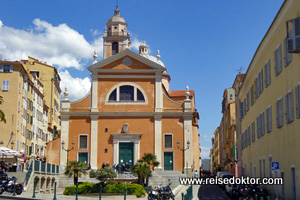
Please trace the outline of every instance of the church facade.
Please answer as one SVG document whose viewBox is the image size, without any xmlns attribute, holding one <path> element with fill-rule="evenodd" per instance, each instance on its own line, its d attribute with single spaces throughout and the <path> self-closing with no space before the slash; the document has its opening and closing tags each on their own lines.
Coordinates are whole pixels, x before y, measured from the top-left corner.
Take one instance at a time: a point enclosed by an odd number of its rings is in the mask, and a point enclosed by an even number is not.
<svg viewBox="0 0 300 200">
<path fill-rule="evenodd" d="M 155 57 L 148 54 L 148 46 L 143 43 L 139 48 L 139 54 L 130 50 L 130 36 L 127 31 L 127 24 L 124 18 L 120 16 L 120 12 L 118 8 L 114 12 L 114 16 L 108 20 L 103 39 L 103 60 L 99 62 L 95 61 L 98 56 L 94 55 L 95 62 L 87 69 L 91 72 L 92 84 L 90 92 L 83 98 L 75 102 L 69 102 L 67 91 L 65 91 L 65 97 L 62 101 L 61 114 L 61 140 L 64 144 L 64 149 L 71 149 L 73 144 L 74 149 L 70 151 L 60 151 L 60 165 L 65 165 L 68 160 L 79 160 L 90 164 L 92 168 L 100 168 L 103 163 L 133 165 L 146 153 L 154 153 L 160 163 L 157 169 L 166 170 L 188 171 L 199 170 L 200 156 L 200 148 L 198 130 L 198 113 L 195 107 L 195 95 L 193 90 L 169 90 L 170 77 L 164 64 L 160 59 L 159 51 Z"/>
</svg>

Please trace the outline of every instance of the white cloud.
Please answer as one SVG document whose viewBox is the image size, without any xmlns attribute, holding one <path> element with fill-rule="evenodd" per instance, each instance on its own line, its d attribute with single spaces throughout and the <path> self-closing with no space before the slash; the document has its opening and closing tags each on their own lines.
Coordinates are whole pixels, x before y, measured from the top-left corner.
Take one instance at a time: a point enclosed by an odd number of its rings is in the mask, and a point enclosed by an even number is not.
<svg viewBox="0 0 300 200">
<path fill-rule="evenodd" d="M 61 79 L 60 88 L 62 89 L 62 93 L 61 94 L 63 99 L 63 94 L 65 90 L 65 87 L 67 87 L 68 92 L 70 101 L 74 101 L 78 100 L 82 98 L 89 92 L 91 87 L 91 83 L 88 77 L 83 78 L 76 78 L 72 77 L 68 71 L 69 70 L 64 70 L 66 71 L 60 71 L 59 74 Z"/>
<path fill-rule="evenodd" d="M 87 41 L 84 36 L 77 31 L 71 28 L 66 24 L 59 24 L 57 27 L 47 22 L 39 19 L 34 19 L 33 24 L 34 26 L 28 30 L 22 30 L 9 27 L 3 25 L 2 21 L 0 21 L 0 49 L 3 59 L 14 60 L 27 59 L 27 56 L 37 57 L 40 60 L 46 61 L 50 64 L 58 66 L 59 70 L 72 67 L 81 70 L 83 69 L 83 65 L 93 58 L 92 56 L 95 49 L 97 52 L 98 56 L 102 57 L 103 45 L 101 36 L 95 37 L 94 41 L 90 42 Z"/>
<path fill-rule="evenodd" d="M 210 147 L 201 147 L 201 158 L 209 158 L 210 152 Z"/>
</svg>

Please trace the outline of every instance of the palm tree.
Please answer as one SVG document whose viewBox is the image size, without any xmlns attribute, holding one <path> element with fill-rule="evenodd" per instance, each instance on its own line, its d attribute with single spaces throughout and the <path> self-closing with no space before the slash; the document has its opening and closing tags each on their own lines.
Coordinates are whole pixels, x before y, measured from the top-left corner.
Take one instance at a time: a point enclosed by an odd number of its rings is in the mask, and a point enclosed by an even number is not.
<svg viewBox="0 0 300 200">
<path fill-rule="evenodd" d="M 70 177 L 73 176 L 74 178 L 74 184 L 75 186 L 77 182 L 78 184 L 78 177 L 81 177 L 81 174 L 87 175 L 87 171 L 88 165 L 80 161 L 69 161 L 66 166 L 64 174 Z"/>
<path fill-rule="evenodd" d="M 0 122 L 4 121 L 2 122 L 6 123 L 5 115 L 3 111 L 0 109 Z M 3 102 L 4 103 L 3 97 L 1 95 L 0 98 L 0 104 L 1 106 Z"/>
<path fill-rule="evenodd" d="M 145 163 L 147 162 L 138 161 L 132 168 L 132 172 L 136 174 L 137 174 L 138 178 L 138 183 L 141 185 L 145 186 L 145 178 L 149 178 L 151 175 L 151 170 L 149 164 Z"/>
<path fill-rule="evenodd" d="M 148 164 L 149 164 L 150 167 L 153 172 L 154 168 L 155 166 L 156 168 L 159 164 L 159 161 L 158 163 L 157 158 L 155 154 L 149 153 L 144 153 L 143 157 L 142 157 L 141 161 L 146 162 Z"/>
</svg>

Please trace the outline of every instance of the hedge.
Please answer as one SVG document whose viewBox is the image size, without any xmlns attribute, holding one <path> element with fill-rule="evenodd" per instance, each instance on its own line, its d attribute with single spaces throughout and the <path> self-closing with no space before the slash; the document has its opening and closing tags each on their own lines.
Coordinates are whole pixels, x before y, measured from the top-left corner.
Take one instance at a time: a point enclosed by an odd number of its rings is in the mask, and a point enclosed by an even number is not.
<svg viewBox="0 0 300 200">
<path fill-rule="evenodd" d="M 136 197 L 140 197 L 146 194 L 146 192 L 142 186 L 138 184 L 134 183 L 127 183 L 127 184 L 119 182 L 108 182 L 106 183 L 102 182 L 94 184 L 95 183 L 83 182 L 79 182 L 78 187 L 78 194 L 82 194 L 99 193 L 100 187 L 101 184 L 102 186 L 102 191 L 103 193 L 112 194 L 124 194 L 124 190 L 125 186 L 127 190 L 127 194 L 132 194 L 138 196 Z M 70 186 L 66 187 L 63 193 L 65 195 L 75 195 L 76 193 L 76 188 L 75 184 Z"/>
</svg>

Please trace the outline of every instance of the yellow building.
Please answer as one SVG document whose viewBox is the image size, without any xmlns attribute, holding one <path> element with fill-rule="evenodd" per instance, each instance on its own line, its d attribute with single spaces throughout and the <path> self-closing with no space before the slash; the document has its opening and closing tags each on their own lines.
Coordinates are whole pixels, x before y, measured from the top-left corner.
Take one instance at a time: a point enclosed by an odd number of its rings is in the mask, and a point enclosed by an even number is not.
<svg viewBox="0 0 300 200">
<path fill-rule="evenodd" d="M 298 52 L 300 52 L 299 33 L 300 20 L 299 16 L 300 10 L 300 0 L 286 0 L 283 4 L 267 32 L 258 47 L 249 66 L 238 96 L 240 100 L 241 114 L 241 131 L 243 174 L 248 176 L 257 177 L 283 177 L 284 185 L 273 185 L 267 186 L 272 192 L 272 194 L 282 199 L 300 199 L 300 161 L 299 157 L 300 147 L 300 72 L 300 58 Z M 271 165 L 275 161 L 280 163 L 280 171 L 276 174 L 272 174 Z"/>
<path fill-rule="evenodd" d="M 23 108 L 24 86 L 24 81 L 27 77 L 27 73 L 22 64 L 17 62 L 5 61 L 0 61 L 0 77 L 1 89 L 0 94 L 3 98 L 4 102 L 1 106 L 1 110 L 3 110 L 5 114 L 6 119 L 6 123 L 2 122 L 0 123 L 1 137 L 0 139 L 1 145 L 21 152 L 21 143 L 25 141 L 25 133 L 22 127 L 23 121 L 25 116 Z"/>
<path fill-rule="evenodd" d="M 40 80 L 44 87 L 44 99 L 47 106 L 49 106 L 48 119 L 49 127 L 49 131 L 52 132 L 54 137 L 57 137 L 57 131 L 60 130 L 60 95 L 61 91 L 59 86 L 60 84 L 60 78 L 56 69 L 56 68 L 44 62 L 39 61 L 39 60 L 32 57 L 28 57 L 28 60 L 24 60 L 20 61 L 24 64 L 25 69 L 30 73 L 35 74 Z"/>
</svg>

